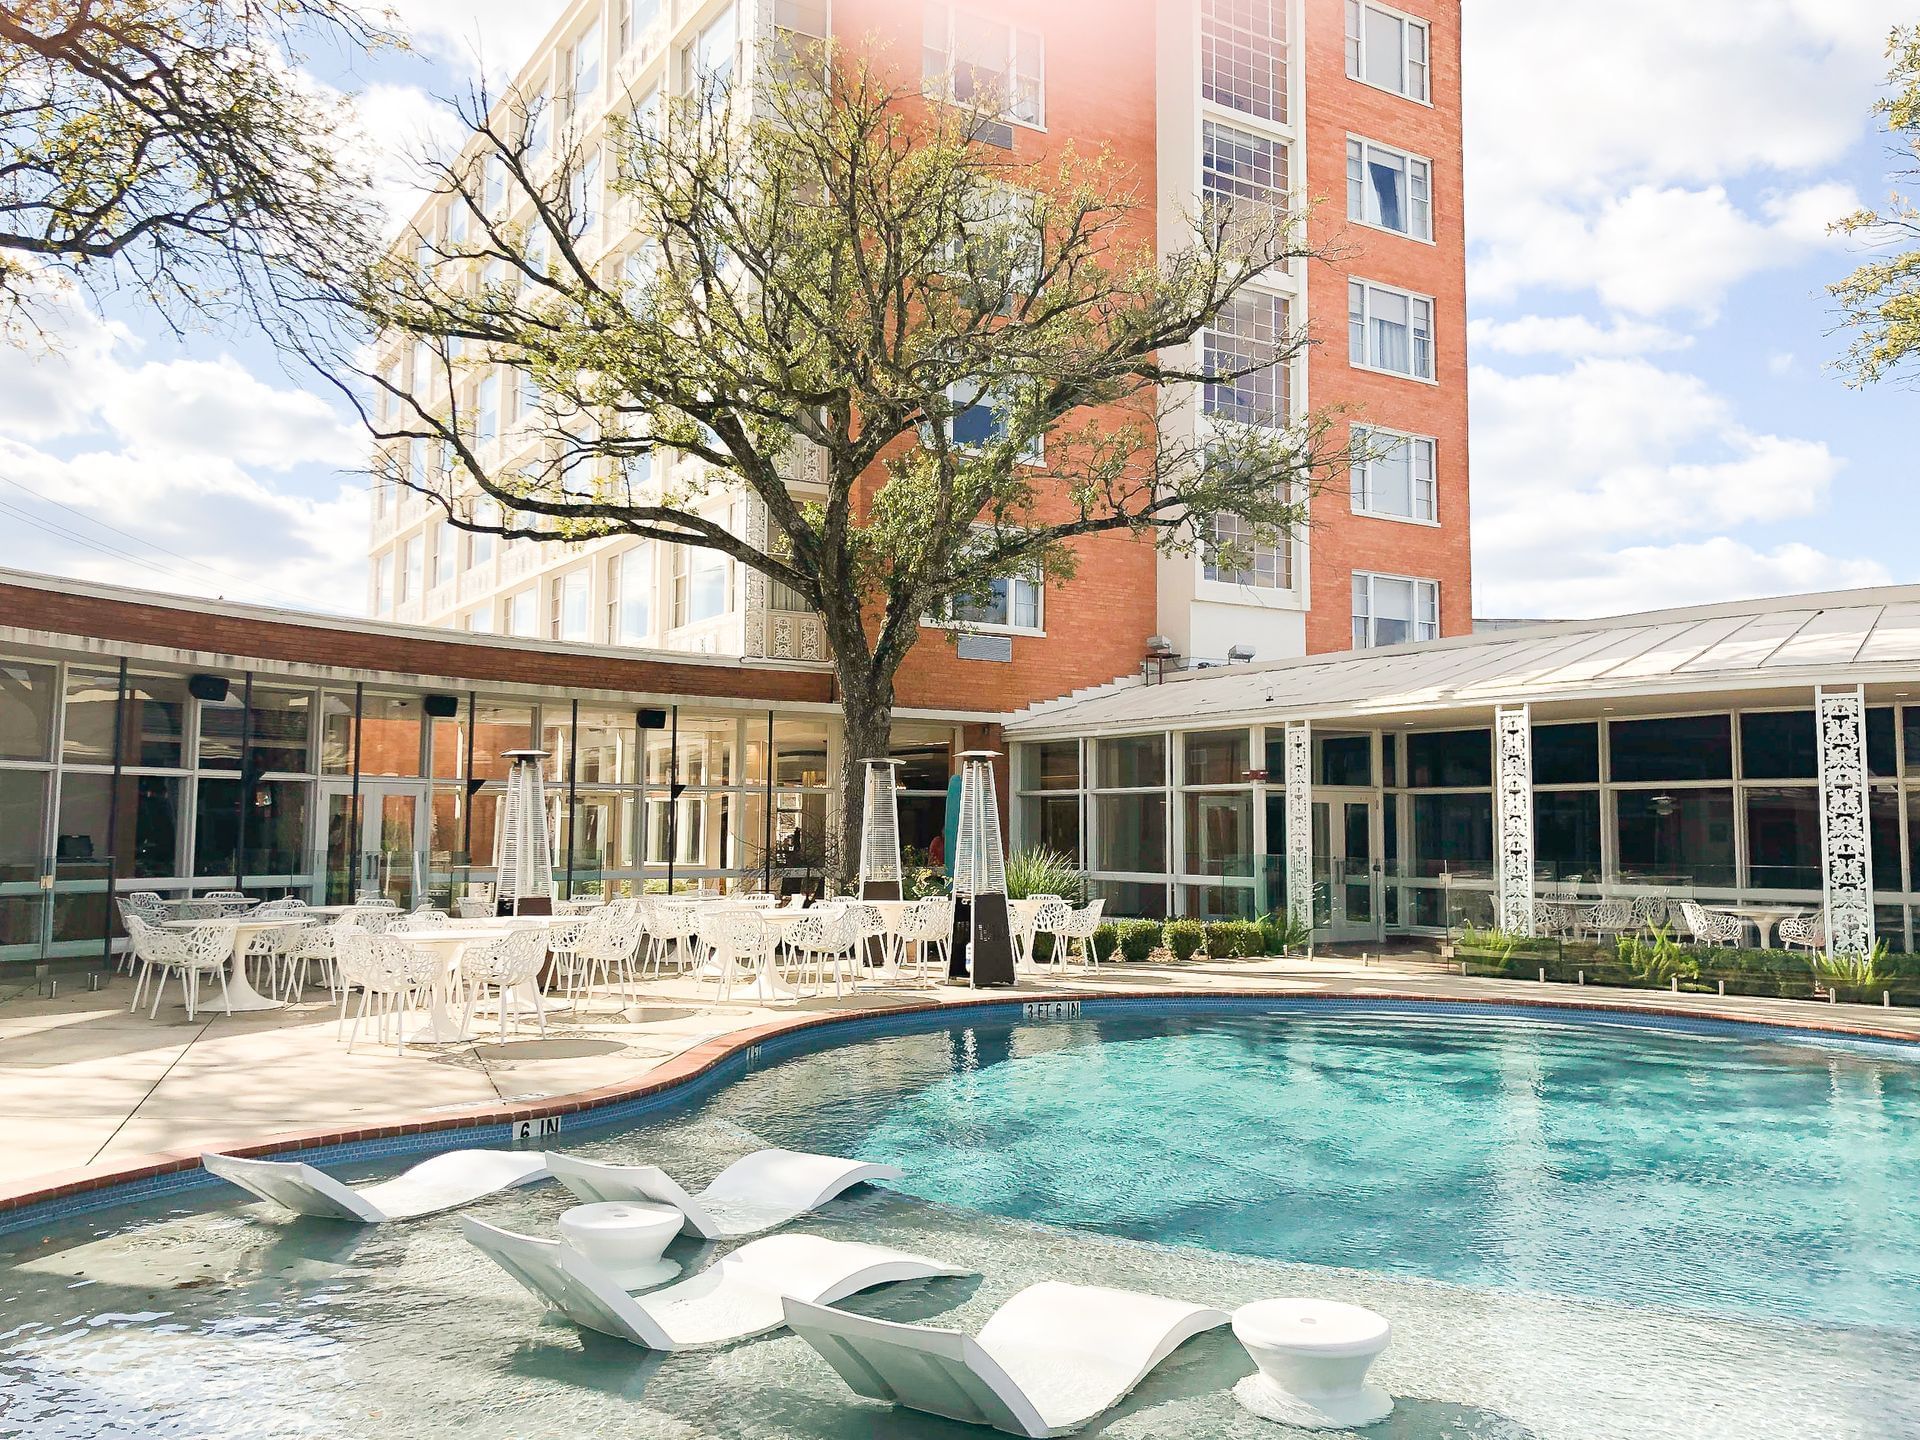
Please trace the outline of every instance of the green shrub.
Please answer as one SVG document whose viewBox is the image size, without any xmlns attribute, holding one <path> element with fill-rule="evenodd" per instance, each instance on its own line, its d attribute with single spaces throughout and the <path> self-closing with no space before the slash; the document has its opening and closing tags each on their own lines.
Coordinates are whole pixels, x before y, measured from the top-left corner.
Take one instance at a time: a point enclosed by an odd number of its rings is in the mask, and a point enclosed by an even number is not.
<svg viewBox="0 0 1920 1440">
<path fill-rule="evenodd" d="M 1104 921 L 1095 928 L 1092 940 L 1095 951 L 1099 958 L 1104 961 L 1114 956 L 1119 943 L 1117 925 L 1111 921 Z"/>
<path fill-rule="evenodd" d="M 1647 940 L 1623 935 L 1618 943 L 1619 958 L 1638 982 L 1652 986 L 1668 986 L 1675 980 L 1696 980 L 1700 973 L 1700 959 L 1695 953 L 1679 945 L 1665 929 L 1655 928 Z"/>
<path fill-rule="evenodd" d="M 1141 919 L 1120 921 L 1117 928 L 1117 942 L 1120 950 L 1127 961 L 1134 963 L 1145 962 L 1162 941 L 1162 925 L 1156 921 Z"/>
<path fill-rule="evenodd" d="M 1086 876 L 1067 855 L 1046 848 L 1017 850 L 1007 856 L 1005 866 L 1008 899 L 1023 899 L 1038 895 L 1056 895 L 1076 906 L 1085 902 Z"/>
<path fill-rule="evenodd" d="M 1212 921 L 1204 925 L 1208 955 L 1215 960 L 1256 957 L 1263 953 L 1263 939 L 1260 925 L 1249 921 Z"/>
<path fill-rule="evenodd" d="M 1310 927 L 1303 921 L 1286 912 L 1265 914 L 1257 923 L 1261 936 L 1261 953 L 1271 956 L 1282 955 L 1307 948 L 1311 939 Z"/>
<path fill-rule="evenodd" d="M 1207 939 L 1206 929 L 1200 922 L 1189 919 L 1169 921 L 1164 928 L 1165 944 L 1176 960 L 1183 963 L 1192 959 Z"/>
</svg>

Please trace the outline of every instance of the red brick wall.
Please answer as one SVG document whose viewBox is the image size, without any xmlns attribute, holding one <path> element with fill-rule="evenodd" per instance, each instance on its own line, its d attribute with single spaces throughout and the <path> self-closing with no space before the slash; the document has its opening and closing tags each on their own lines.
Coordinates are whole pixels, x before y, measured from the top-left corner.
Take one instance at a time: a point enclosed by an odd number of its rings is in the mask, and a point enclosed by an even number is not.
<svg viewBox="0 0 1920 1440">
<path fill-rule="evenodd" d="M 946 630 L 925 628 L 899 675 L 900 704 L 1001 712 L 1108 681 L 1137 667 L 1147 638 L 1156 630 L 1155 555 L 1151 544 L 1123 536 L 1098 536 L 1077 543 L 1078 575 L 1072 582 L 1047 587 L 1043 637 L 1013 636 L 1011 663 L 960 660 Z M 966 0 L 968 10 L 1042 32 L 1045 39 L 1046 131 L 1015 126 L 1016 157 L 1023 162 L 1052 156 L 1070 141 L 1085 154 L 1106 147 L 1137 184 L 1141 207 L 1136 242 L 1148 252 L 1155 243 L 1155 0 L 1050 0 L 1045 4 Z M 900 65 L 917 85 L 921 62 L 922 6 L 891 0 L 836 0 L 832 18 L 841 43 L 858 47 L 873 37 L 887 63 Z M 1137 416 L 1114 414 L 1111 424 L 1135 423 Z"/>
<path fill-rule="evenodd" d="M 1466 335 L 1460 96 L 1460 0 L 1393 0 L 1393 8 L 1430 22 L 1430 108 L 1346 77 L 1343 0 L 1307 0 L 1304 58 L 1306 172 L 1309 194 L 1323 201 L 1313 230 L 1316 240 L 1338 239 L 1352 251 L 1335 266 L 1317 265 L 1310 271 L 1309 304 L 1317 347 L 1310 362 L 1309 397 L 1314 409 L 1343 404 L 1361 421 L 1436 438 L 1437 528 L 1353 515 L 1344 476 L 1314 504 L 1309 651 L 1343 650 L 1351 645 L 1351 575 L 1356 569 L 1440 580 L 1442 634 L 1465 634 L 1471 630 L 1467 424 Z M 1353 274 L 1434 297 L 1437 385 L 1355 370 L 1348 365 L 1346 278 Z M 1349 132 L 1429 158 L 1433 168 L 1434 244 L 1346 224 L 1345 145 Z"/>
</svg>

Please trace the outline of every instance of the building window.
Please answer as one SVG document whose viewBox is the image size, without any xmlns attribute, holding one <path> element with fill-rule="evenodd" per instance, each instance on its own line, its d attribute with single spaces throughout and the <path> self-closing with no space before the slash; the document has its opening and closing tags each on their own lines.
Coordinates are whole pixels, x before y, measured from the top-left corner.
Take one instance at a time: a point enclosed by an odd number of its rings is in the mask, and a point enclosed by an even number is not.
<svg viewBox="0 0 1920 1440">
<path fill-rule="evenodd" d="M 398 598 L 401 603 L 420 598 L 423 590 L 425 543 L 424 535 L 414 535 L 406 541 L 404 549 L 404 561 Z"/>
<path fill-rule="evenodd" d="M 545 91 L 534 94 L 528 104 L 524 136 L 527 159 L 531 161 L 544 157 L 550 144 L 552 131 L 551 103 Z"/>
<path fill-rule="evenodd" d="M 497 155 L 487 157 L 483 169 L 483 198 L 486 211 L 490 216 L 498 216 L 506 206 L 508 185 L 508 171 L 504 160 Z"/>
<path fill-rule="evenodd" d="M 394 559 L 392 551 L 382 553 L 377 559 L 374 568 L 374 592 L 373 607 L 375 615 L 390 615 L 394 605 Z"/>
<path fill-rule="evenodd" d="M 436 587 L 453 583 L 458 571 L 458 554 L 456 533 L 451 525 L 443 521 L 437 523 L 434 533 L 435 537 L 433 572 L 433 583 Z"/>
<path fill-rule="evenodd" d="M 598 148 L 589 148 L 582 156 L 578 169 L 571 176 L 569 188 L 572 218 L 571 233 L 581 236 L 592 230 L 599 220 L 600 176 L 601 157 Z"/>
<path fill-rule="evenodd" d="M 1432 522 L 1437 518 L 1435 480 L 1435 441 L 1356 425 L 1353 430 L 1355 455 L 1351 470 L 1352 507 L 1355 512 Z"/>
<path fill-rule="evenodd" d="M 619 0 L 619 50 L 623 54 L 631 49 L 636 39 L 649 28 L 659 13 L 659 0 Z"/>
<path fill-rule="evenodd" d="M 468 633 L 491 634 L 493 629 L 493 618 L 488 609 L 483 607 L 469 612 L 465 618 L 464 628 Z"/>
<path fill-rule="evenodd" d="M 1202 126 L 1202 189 L 1204 201 L 1223 206 L 1229 213 L 1244 214 L 1257 208 L 1276 213 L 1286 208 L 1288 184 L 1288 153 L 1286 143 L 1207 119 Z"/>
<path fill-rule="evenodd" d="M 1008 118 L 1034 127 L 1044 125 L 1044 44 L 1042 35 L 944 3 L 928 3 L 924 14 L 923 79 L 929 92 L 960 103 L 989 105 Z"/>
<path fill-rule="evenodd" d="M 1290 538 L 1281 534 L 1263 542 L 1258 538 L 1254 526 L 1237 515 L 1223 514 L 1215 516 L 1213 527 L 1214 544 L 1207 548 L 1203 570 L 1205 579 L 1221 583 L 1264 589 L 1290 589 L 1292 584 Z M 1220 563 L 1219 551 L 1222 546 L 1231 546 L 1236 568 L 1227 568 Z"/>
<path fill-rule="evenodd" d="M 675 628 L 721 616 L 728 611 L 728 561 L 726 555 L 707 547 L 681 545 L 675 547 L 673 576 L 672 619 Z"/>
<path fill-rule="evenodd" d="M 1367 0 L 1346 0 L 1346 66 L 1349 77 L 1423 103 L 1429 100 L 1429 31 L 1426 23 Z"/>
<path fill-rule="evenodd" d="M 651 544 L 641 542 L 615 556 L 610 564 L 611 594 L 609 605 L 609 642 L 616 644 L 643 644 L 649 635 L 652 581 Z"/>
<path fill-rule="evenodd" d="M 703 110 L 721 103 L 730 87 L 735 70 L 739 28 L 736 6 L 729 5 L 682 49 L 682 91 L 698 101 Z"/>
<path fill-rule="evenodd" d="M 1349 283 L 1350 361 L 1356 366 L 1429 381 L 1434 378 L 1432 334 L 1433 304 L 1431 299 L 1358 279 Z"/>
<path fill-rule="evenodd" d="M 1349 220 L 1422 240 L 1431 240 L 1431 173 L 1429 161 L 1364 139 L 1350 138 L 1347 147 L 1348 209 Z"/>
<path fill-rule="evenodd" d="M 537 616 L 536 593 L 533 589 L 528 589 L 511 596 L 506 603 L 506 628 L 509 635 L 532 638 L 537 634 Z"/>
<path fill-rule="evenodd" d="M 1003 442 L 1008 436 L 1008 418 L 1012 402 L 1005 395 L 979 385 L 957 382 L 949 387 L 948 396 L 957 408 L 949 421 L 949 438 L 955 446 L 978 450 Z M 1044 457 L 1044 437 L 1035 434 L 1022 447 L 1016 459 L 1025 463 L 1041 464 Z"/>
<path fill-rule="evenodd" d="M 1230 373 L 1258 366 L 1237 378 L 1208 383 L 1204 386 L 1203 413 L 1242 424 L 1283 427 L 1289 420 L 1289 365 L 1284 357 L 1289 343 L 1289 308 L 1286 298 L 1247 290 L 1226 305 L 1202 336 L 1203 366 L 1208 374 Z"/>
<path fill-rule="evenodd" d="M 492 443 L 500 434 L 500 381 L 497 374 L 490 373 L 479 382 L 476 391 L 476 441 L 480 444 Z"/>
<path fill-rule="evenodd" d="M 407 482 L 419 494 L 428 488 L 430 470 L 428 440 L 416 437 L 409 440 L 408 448 Z"/>
<path fill-rule="evenodd" d="M 589 576 L 585 570 L 577 570 L 553 579 L 551 590 L 552 602 L 550 626 L 551 639 L 583 642 L 589 640 Z"/>
<path fill-rule="evenodd" d="M 1037 577 L 1030 574 L 996 578 L 982 592 L 954 597 L 947 606 L 947 619 L 964 626 L 988 626 L 1038 631 L 1042 624 L 1042 586 Z"/>
<path fill-rule="evenodd" d="M 1201 15 L 1201 94 L 1206 101 L 1285 124 L 1288 110 L 1285 0 L 1203 0 Z"/>
<path fill-rule="evenodd" d="M 602 39 L 600 23 L 596 18 L 582 34 L 572 50 L 572 93 L 576 104 L 598 92 L 600 85 Z"/>
<path fill-rule="evenodd" d="M 1355 572 L 1353 576 L 1353 647 L 1364 648 L 1435 639 L 1438 635 L 1438 581 Z"/>
<path fill-rule="evenodd" d="M 476 568 L 491 562 L 495 553 L 495 537 L 492 533 L 470 532 L 469 538 L 468 565 Z M 499 506 L 495 502 L 489 500 L 476 503 L 472 513 L 473 523 L 489 526 L 498 526 L 501 522 Z"/>
</svg>

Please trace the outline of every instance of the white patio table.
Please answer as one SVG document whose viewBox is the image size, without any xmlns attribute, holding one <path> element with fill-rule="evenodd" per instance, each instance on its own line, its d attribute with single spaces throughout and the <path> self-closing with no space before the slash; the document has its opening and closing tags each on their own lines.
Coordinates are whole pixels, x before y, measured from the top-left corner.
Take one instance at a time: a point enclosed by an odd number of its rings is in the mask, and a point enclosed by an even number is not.
<svg viewBox="0 0 1920 1440">
<path fill-rule="evenodd" d="M 1753 924 L 1758 933 L 1761 949 L 1779 948 L 1772 943 L 1772 934 L 1780 921 L 1817 910 L 1817 906 L 1802 903 L 1782 905 L 1711 905 L 1704 908 L 1738 916 Z"/>
<path fill-rule="evenodd" d="M 1041 909 L 1048 901 L 1038 898 L 1009 899 L 1008 906 L 1017 966 L 1032 968 L 1034 964 L 1032 954 L 1035 937 L 1035 926 Z"/>
<path fill-rule="evenodd" d="M 387 936 L 435 956 L 439 963 L 436 967 L 427 1025 L 407 1037 L 411 1041 L 423 1043 L 447 1043 L 467 1040 L 473 1037 L 452 1012 L 451 1002 L 460 953 L 469 943 L 499 936 L 507 927 L 499 922 L 472 921 L 433 929 L 390 930 Z"/>
<path fill-rule="evenodd" d="M 231 958 L 226 988 L 228 1008 L 235 1012 L 286 1008 L 284 1002 L 261 995 L 251 987 L 246 974 L 244 959 L 248 942 L 258 933 L 301 923 L 301 911 L 268 917 L 240 919 L 172 920 L 162 922 L 164 928 L 176 930 L 192 929 L 207 925 L 217 925 L 231 928 L 233 935 Z"/>
</svg>

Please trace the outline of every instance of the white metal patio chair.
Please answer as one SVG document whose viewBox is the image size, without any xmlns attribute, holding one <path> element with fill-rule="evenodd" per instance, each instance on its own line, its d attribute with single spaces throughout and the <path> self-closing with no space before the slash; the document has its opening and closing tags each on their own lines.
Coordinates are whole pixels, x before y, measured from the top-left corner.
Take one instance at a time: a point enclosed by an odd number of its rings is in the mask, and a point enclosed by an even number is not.
<svg viewBox="0 0 1920 1440">
<path fill-rule="evenodd" d="M 1828 945 L 1824 911 L 1816 911 L 1781 918 L 1776 928 L 1776 935 L 1783 949 L 1801 949 L 1809 951 L 1824 951 Z"/>
<path fill-rule="evenodd" d="M 704 916 L 700 935 L 709 943 L 712 961 L 720 967 L 716 976 L 716 1002 L 727 1001 L 736 978 L 756 976 L 761 966 L 773 963 L 773 947 L 776 934 L 762 916 L 752 910 L 716 907 L 711 916 Z"/>
<path fill-rule="evenodd" d="M 1033 912 L 1032 920 L 1027 930 L 1026 960 L 1029 967 L 1039 969 L 1049 966 L 1064 971 L 1065 961 L 1062 946 L 1055 937 L 1061 929 L 1070 923 L 1072 908 L 1065 900 L 1057 897 L 1047 897 Z M 1043 935 L 1051 939 L 1048 959 L 1044 961 L 1038 958 L 1039 940 Z"/>
<path fill-rule="evenodd" d="M 530 984 L 538 975 L 547 956 L 542 932 L 531 927 L 514 930 L 485 944 L 469 946 L 461 955 L 460 976 L 466 995 L 463 1030 L 471 1027 L 474 1010 L 489 989 L 494 991 L 498 1007 L 500 1040 L 506 1041 L 510 1025 L 517 1026 L 522 1000 L 529 996 L 540 1034 L 546 1035 L 545 1013 L 537 985 Z"/>
<path fill-rule="evenodd" d="M 1739 915 L 1712 910 L 1694 901 L 1682 901 L 1680 907 L 1684 923 L 1691 932 L 1695 943 L 1713 946 L 1740 946 L 1745 938 L 1747 921 Z"/>
<path fill-rule="evenodd" d="M 350 920 L 344 914 L 332 924 L 303 926 L 296 943 L 289 953 L 285 976 L 285 987 L 279 998 L 290 1003 L 299 1000 L 310 982 L 311 973 L 317 966 L 322 980 L 332 995 L 338 996 L 341 989 L 338 961 L 338 946 L 343 929 L 355 929 Z"/>
<path fill-rule="evenodd" d="M 836 998 L 844 993 L 843 984 L 850 980 L 854 953 L 861 939 L 865 916 L 847 905 L 829 903 L 807 911 L 785 928 L 784 939 L 793 960 L 796 983 L 804 988 L 811 967 L 815 993 L 824 993 L 827 969 L 831 967 Z"/>
<path fill-rule="evenodd" d="M 1054 962 L 1063 969 L 1070 962 L 1077 947 L 1082 965 L 1089 969 L 1097 969 L 1100 962 L 1093 936 L 1100 923 L 1105 901 L 1101 898 L 1079 907 L 1065 907 L 1067 913 L 1047 932 L 1054 938 Z"/>
<path fill-rule="evenodd" d="M 367 935 L 342 946 L 343 958 L 351 949 L 357 962 L 363 957 L 359 947 L 364 943 L 364 967 L 359 969 L 360 1001 L 347 1034 L 347 1049 L 350 1054 L 361 1022 L 372 1011 L 376 1029 L 376 1043 L 384 1043 L 389 1022 L 394 1030 L 395 1055 L 404 1054 L 406 1018 L 431 991 L 437 978 L 438 960 L 388 935 Z"/>
<path fill-rule="evenodd" d="M 900 964 L 905 965 L 908 947 L 912 947 L 919 983 L 930 983 L 929 952 L 939 956 L 939 972 L 943 977 L 949 968 L 953 924 L 954 902 L 951 896 L 925 897 L 909 908 L 902 922 L 899 938 L 901 946 Z"/>
<path fill-rule="evenodd" d="M 212 921 L 177 931 L 160 930 L 136 916 L 135 946 L 143 961 L 142 972 L 137 984 L 132 1008 L 138 1008 L 145 982 L 155 970 L 151 1018 L 156 1018 L 170 972 L 178 976 L 189 1021 L 196 1018 L 201 977 L 213 972 L 219 979 L 223 1011 L 232 1014 L 227 998 L 227 965 L 232 955 L 233 931 L 229 926 Z"/>
<path fill-rule="evenodd" d="M 1037 963 L 1033 958 L 1034 944 L 1042 914 L 1048 904 L 1064 903 L 1062 896 L 1049 893 L 1037 893 L 1022 898 L 1028 902 L 1041 902 L 1009 908 L 1013 926 L 1012 942 L 1017 966 L 1032 966 Z"/>
<path fill-rule="evenodd" d="M 1632 927 L 1634 920 L 1634 907 L 1630 899 L 1610 898 L 1601 900 L 1580 914 L 1576 923 L 1576 929 L 1582 937 L 1589 936 L 1596 938 L 1623 933 Z"/>
<path fill-rule="evenodd" d="M 357 906 L 375 906 L 387 909 L 398 909 L 398 903 L 381 891 L 373 890 L 357 890 L 353 902 Z"/>
</svg>

